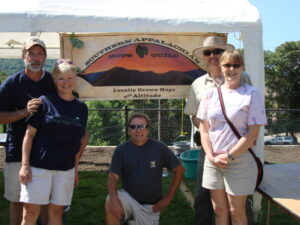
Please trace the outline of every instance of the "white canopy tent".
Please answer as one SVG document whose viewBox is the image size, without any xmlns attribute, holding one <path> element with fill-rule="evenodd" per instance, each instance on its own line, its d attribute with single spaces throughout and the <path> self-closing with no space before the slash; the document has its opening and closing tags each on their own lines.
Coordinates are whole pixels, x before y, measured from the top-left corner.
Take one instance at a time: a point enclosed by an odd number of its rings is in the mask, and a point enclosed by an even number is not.
<svg viewBox="0 0 300 225">
<path fill-rule="evenodd" d="M 1 4 L 0 13 L 0 32 L 101 32 L 192 32 L 215 32 L 226 33 L 239 32 L 241 35 L 245 53 L 246 65 L 246 70 L 250 74 L 254 84 L 262 90 L 264 87 L 264 81 L 262 37 L 262 26 L 259 12 L 246 0 L 150 0 L 91 0 L 87 2 L 82 0 L 29 0 L 25 1 L 21 0 L 6 0 Z"/>
<path fill-rule="evenodd" d="M 240 32 L 245 50 L 246 65 L 247 71 L 252 75 L 253 83 L 263 89 L 264 84 L 263 67 L 262 30 L 260 15 L 255 7 L 245 0 L 162 0 L 91 0 L 87 2 L 80 0 L 29 0 L 25 1 L 21 0 L 6 0 L 1 4 L 0 13 L 0 32 L 219 32 L 223 33 Z"/>
<path fill-rule="evenodd" d="M 206 33 L 210 32 L 227 33 L 239 32 L 241 36 L 244 48 L 245 58 L 246 70 L 250 75 L 255 86 L 264 92 L 264 66 L 262 40 L 262 28 L 261 19 L 258 10 L 246 0 L 144 0 L 91 0 L 87 1 L 79 0 L 8 0 L 1 3 L 0 14 L 0 32 L 40 32 L 44 33 L 53 32 L 86 32 L 90 33 L 97 32 L 165 32 L 169 33 L 190 32 L 197 32 Z M 263 145 L 261 136 L 257 148 L 262 150 L 258 153 L 263 159 Z M 19 57 L 19 51 L 16 57 Z"/>
</svg>

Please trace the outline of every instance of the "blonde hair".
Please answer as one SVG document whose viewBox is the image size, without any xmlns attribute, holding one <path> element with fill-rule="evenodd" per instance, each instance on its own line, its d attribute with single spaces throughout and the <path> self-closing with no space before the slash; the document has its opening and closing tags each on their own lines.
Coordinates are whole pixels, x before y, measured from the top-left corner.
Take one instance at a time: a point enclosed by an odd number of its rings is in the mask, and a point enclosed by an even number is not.
<svg viewBox="0 0 300 225">
<path fill-rule="evenodd" d="M 60 59 L 58 60 L 57 60 L 54 66 L 52 74 L 52 78 L 54 79 L 60 74 L 68 73 L 72 72 L 76 73 L 77 72 L 77 68 L 76 67 L 71 60 L 67 59 Z"/>
<path fill-rule="evenodd" d="M 244 60 L 242 55 L 239 51 L 235 50 L 228 50 L 224 51 L 220 58 L 220 64 L 221 66 L 224 62 L 226 63 L 230 61 L 232 61 L 237 64 L 240 64 L 244 69 Z"/>
</svg>

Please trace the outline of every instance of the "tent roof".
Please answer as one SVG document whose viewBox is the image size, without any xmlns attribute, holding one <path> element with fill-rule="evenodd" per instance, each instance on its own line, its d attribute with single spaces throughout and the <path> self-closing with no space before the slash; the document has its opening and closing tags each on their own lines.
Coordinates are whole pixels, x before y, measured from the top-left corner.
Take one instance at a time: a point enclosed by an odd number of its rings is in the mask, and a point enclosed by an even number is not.
<svg viewBox="0 0 300 225">
<path fill-rule="evenodd" d="M 46 32 L 217 32 L 227 32 L 261 27 L 260 16 L 256 8 L 251 5 L 247 0 L 150 0 L 90 0 L 87 2 L 80 0 L 29 0 L 25 1 L 21 0 L 6 0 L 5 4 L 1 3 L 0 14 L 0 32 L 37 32 L 41 31 Z"/>
<path fill-rule="evenodd" d="M 262 30 L 261 19 L 257 9 L 250 4 L 247 0 L 90 0 L 86 1 L 82 0 L 5 0 L 1 2 L 0 15 L 0 32 L 90 32 L 192 32 L 219 32 L 223 33 L 236 32 L 240 32 L 244 46 L 245 62 L 246 70 L 251 76 L 253 84 L 263 91 L 264 87 L 264 67 L 262 41 Z M 261 136 L 258 142 L 259 156 L 263 156 L 263 144 Z M 19 40 L 11 36 L 5 43 L 11 39 Z"/>
</svg>

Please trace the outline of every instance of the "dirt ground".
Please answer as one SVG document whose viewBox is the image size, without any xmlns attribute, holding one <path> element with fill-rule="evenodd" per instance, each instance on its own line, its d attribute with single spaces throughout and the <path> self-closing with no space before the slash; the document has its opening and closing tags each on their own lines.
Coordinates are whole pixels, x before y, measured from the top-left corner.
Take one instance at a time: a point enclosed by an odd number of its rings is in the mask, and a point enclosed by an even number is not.
<svg viewBox="0 0 300 225">
<path fill-rule="evenodd" d="M 109 167 L 111 161 L 111 157 L 114 150 L 116 146 L 104 146 L 102 147 L 88 146 L 82 157 L 80 164 L 80 170 L 85 171 L 107 171 Z M 269 163 L 300 163 L 300 145 L 293 146 L 265 146 L 265 161 Z M 4 163 L 5 157 L 5 151 L 3 147 L 0 147 L 0 170 L 3 170 Z"/>
</svg>

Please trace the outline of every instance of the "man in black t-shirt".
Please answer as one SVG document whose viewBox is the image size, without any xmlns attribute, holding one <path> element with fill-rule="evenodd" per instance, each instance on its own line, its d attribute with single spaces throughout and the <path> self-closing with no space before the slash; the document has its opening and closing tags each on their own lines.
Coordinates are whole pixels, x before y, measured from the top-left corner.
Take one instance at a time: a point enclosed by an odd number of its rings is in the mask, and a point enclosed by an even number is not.
<svg viewBox="0 0 300 225">
<path fill-rule="evenodd" d="M 160 211 L 167 207 L 173 198 L 180 184 L 183 177 L 184 169 L 175 155 L 166 145 L 161 142 L 148 138 L 149 130 L 149 119 L 147 115 L 140 113 L 136 113 L 131 116 L 128 124 L 128 128 L 131 140 L 124 143 L 118 146 L 114 153 L 108 177 L 108 187 L 109 195 L 106 201 L 105 209 L 106 211 L 106 224 L 111 225 L 120 224 L 128 220 L 134 220 L 134 224 L 139 225 L 152 225 L 159 224 L 159 219 Z M 173 172 L 173 180 L 166 195 L 162 197 L 162 172 L 164 167 Z M 122 189 L 117 192 L 117 183 L 121 178 Z"/>
<path fill-rule="evenodd" d="M 22 143 L 27 125 L 25 119 L 30 115 L 36 112 L 39 106 L 43 102 L 38 98 L 42 95 L 55 92 L 55 87 L 52 79 L 50 73 L 43 70 L 43 67 L 47 56 L 46 47 L 43 41 L 36 37 L 31 37 L 25 41 L 22 51 L 22 57 L 25 65 L 25 69 L 17 73 L 10 76 L 4 81 L 0 87 L 0 124 L 8 124 L 7 130 L 6 151 L 6 161 L 4 174 L 5 182 L 5 190 L 4 197 L 11 202 L 10 205 L 10 225 L 21 225 L 23 203 L 19 202 L 20 196 L 20 184 L 18 174 L 21 166 L 22 150 Z"/>
</svg>

